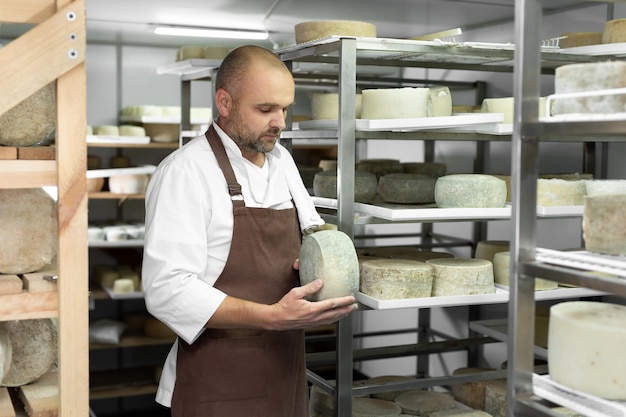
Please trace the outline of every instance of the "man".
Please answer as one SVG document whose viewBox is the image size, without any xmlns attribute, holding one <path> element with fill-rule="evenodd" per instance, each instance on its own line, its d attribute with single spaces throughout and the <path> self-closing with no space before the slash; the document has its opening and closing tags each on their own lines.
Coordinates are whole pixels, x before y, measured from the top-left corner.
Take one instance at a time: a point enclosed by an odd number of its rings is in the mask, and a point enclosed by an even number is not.
<svg viewBox="0 0 626 417">
<path fill-rule="evenodd" d="M 204 136 L 196 138 L 164 159 L 151 179 L 146 196 L 146 230 L 142 276 L 147 310 L 176 332 L 179 338 L 167 356 L 156 401 L 172 408 L 173 417 L 237 417 L 241 416 L 300 417 L 308 415 L 304 352 L 304 328 L 336 322 L 356 309 L 354 297 L 350 296 L 310 303 L 304 298 L 319 290 L 324 283 L 319 279 L 300 288 L 297 270 L 302 231 L 321 226 L 323 222 L 314 207 L 289 152 L 277 142 L 285 123 L 285 113 L 294 100 L 295 88 L 291 74 L 277 56 L 270 51 L 256 46 L 243 46 L 234 50 L 224 59 L 216 78 L 215 104 L 220 114 Z"/>
</svg>

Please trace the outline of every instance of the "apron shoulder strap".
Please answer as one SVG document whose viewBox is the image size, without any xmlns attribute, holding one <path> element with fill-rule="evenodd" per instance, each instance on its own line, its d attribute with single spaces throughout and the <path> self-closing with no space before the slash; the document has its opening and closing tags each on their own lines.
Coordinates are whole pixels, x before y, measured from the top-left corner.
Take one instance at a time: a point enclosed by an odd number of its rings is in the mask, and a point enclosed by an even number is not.
<svg viewBox="0 0 626 417">
<path fill-rule="evenodd" d="M 225 177 L 231 198 L 236 206 L 245 205 L 243 198 L 241 186 L 238 182 L 226 153 L 224 146 L 213 125 L 211 124 L 205 135 L 212 149 L 216 156 L 219 165 Z M 236 196 L 241 196 L 241 199 L 232 199 Z"/>
</svg>

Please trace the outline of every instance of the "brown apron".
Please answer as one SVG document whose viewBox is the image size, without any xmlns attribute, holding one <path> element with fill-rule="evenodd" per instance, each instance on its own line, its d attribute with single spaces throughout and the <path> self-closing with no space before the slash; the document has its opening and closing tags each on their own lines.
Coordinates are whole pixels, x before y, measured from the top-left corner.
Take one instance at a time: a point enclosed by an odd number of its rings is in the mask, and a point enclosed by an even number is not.
<svg viewBox="0 0 626 417">
<path fill-rule="evenodd" d="M 304 331 L 271 331 L 251 329 L 206 329 L 200 337 L 191 345 L 179 339 L 178 348 L 176 381 L 172 402 L 172 417 L 308 417 L 308 400 L 305 363 Z M 280 210 L 246 207 L 243 199 L 233 199 L 234 225 L 231 249 L 223 271 L 214 286 L 231 296 L 271 305 L 278 301 L 293 287 L 299 285 L 298 273 L 293 268 L 293 263 L 298 256 L 301 238 L 296 208 Z M 220 138 L 211 125 L 206 135 L 228 183 L 231 195 L 242 194 Z"/>
</svg>

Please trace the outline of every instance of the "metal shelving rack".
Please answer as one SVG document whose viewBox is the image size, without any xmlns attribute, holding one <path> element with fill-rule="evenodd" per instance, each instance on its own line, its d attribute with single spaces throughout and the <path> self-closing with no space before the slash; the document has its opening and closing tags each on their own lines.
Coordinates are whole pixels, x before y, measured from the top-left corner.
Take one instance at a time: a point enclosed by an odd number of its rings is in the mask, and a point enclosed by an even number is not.
<svg viewBox="0 0 626 417">
<path fill-rule="evenodd" d="M 533 293 L 534 277 L 541 277 L 561 282 L 599 290 L 626 298 L 626 283 L 625 279 L 611 280 L 592 275 L 584 269 L 594 270 L 594 265 L 589 264 L 587 268 L 573 270 L 566 260 L 553 255 L 548 256 L 536 247 L 536 218 L 528 208 L 536 204 L 536 179 L 538 175 L 538 143 L 555 134 L 573 142 L 591 142 L 626 141 L 625 120 L 552 122 L 540 121 L 538 115 L 538 105 L 541 58 L 537 45 L 540 41 L 537 27 L 541 27 L 542 15 L 541 0 L 518 0 L 515 4 L 515 41 L 518 46 L 515 57 L 514 112 L 514 130 L 512 138 L 512 181 L 514 238 L 511 243 L 511 292 L 509 304 L 508 345 L 509 368 L 507 376 L 509 383 L 507 389 L 507 416 L 552 416 L 550 409 L 539 397 L 534 395 L 533 364 L 535 304 Z M 616 267 L 626 277 L 626 261 Z M 607 262 L 598 257 L 596 267 L 607 266 Z"/>
</svg>

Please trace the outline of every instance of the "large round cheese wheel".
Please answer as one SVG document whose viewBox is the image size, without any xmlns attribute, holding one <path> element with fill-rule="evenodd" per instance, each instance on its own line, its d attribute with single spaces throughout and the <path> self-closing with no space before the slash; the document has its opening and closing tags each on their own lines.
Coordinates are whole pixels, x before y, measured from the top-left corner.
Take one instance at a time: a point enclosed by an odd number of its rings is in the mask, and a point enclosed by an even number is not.
<svg viewBox="0 0 626 417">
<path fill-rule="evenodd" d="M 95 135 L 108 136 L 119 136 L 120 134 L 119 130 L 119 126 L 115 125 L 98 125 L 100 126 L 95 126 L 93 127 L 93 131 Z"/>
<path fill-rule="evenodd" d="M 537 205 L 546 207 L 555 206 L 580 206 L 584 204 L 585 190 L 585 183 L 581 180 L 546 179 L 540 178 L 537 181 Z"/>
<path fill-rule="evenodd" d="M 412 390 L 397 396 L 394 402 L 402 407 L 402 412 L 408 414 L 419 416 L 429 416 L 436 411 L 455 408 L 456 404 L 454 398 L 451 394 L 441 392 L 433 391 Z"/>
<path fill-rule="evenodd" d="M 398 173 L 381 176 L 378 182 L 378 195 L 382 201 L 391 203 L 410 204 L 421 204 L 434 202 L 434 190 L 436 178 L 426 175 L 420 174 Z"/>
<path fill-rule="evenodd" d="M 305 186 L 305 187 L 309 188 L 313 188 L 313 184 L 315 175 L 324 170 L 318 166 L 317 167 L 307 166 L 298 166 L 298 170 Z"/>
<path fill-rule="evenodd" d="M 135 175 L 130 175 L 110 176 L 108 183 L 110 192 L 116 194 L 140 194 L 145 193 L 150 177 L 148 174 L 133 174 Z"/>
<path fill-rule="evenodd" d="M 321 230 L 303 238 L 299 256 L 299 269 L 301 285 L 305 285 L 319 278 L 323 279 L 324 284 L 321 290 L 311 296 L 311 300 L 317 301 L 340 296 L 355 295 L 359 285 L 359 264 L 354 244 L 348 235 L 338 230 Z"/>
<path fill-rule="evenodd" d="M 491 241 L 480 241 L 477 243 L 474 257 L 478 259 L 485 259 L 493 262 L 494 256 L 497 252 L 509 251 L 509 241 L 497 240 L 493 240 Z"/>
<path fill-rule="evenodd" d="M 311 97 L 311 120 L 317 120 L 332 119 L 337 120 L 339 115 L 339 97 L 338 93 L 313 93 Z M 358 119 L 361 117 L 361 108 L 362 94 L 355 94 L 355 118 Z"/>
<path fill-rule="evenodd" d="M 478 410 L 483 410 L 485 406 L 485 393 L 487 381 L 471 381 L 469 382 L 461 383 L 452 385 L 451 390 L 455 400 L 471 408 Z M 467 367 L 462 368 L 458 368 L 453 371 L 453 376 L 458 376 L 483 372 L 493 371 L 494 370 L 489 368 Z"/>
<path fill-rule="evenodd" d="M 7 386 L 14 387 L 28 384 L 36 380 L 46 373 L 53 365 L 57 358 L 58 344 L 57 330 L 55 324 L 49 319 L 27 320 L 0 322 L 0 326 L 8 333 L 12 344 L 12 358 L 9 370 L 0 383 L 0 386 Z"/>
<path fill-rule="evenodd" d="M 331 36 L 360 37 L 376 37 L 376 26 L 371 23 L 358 21 L 338 20 L 322 20 L 320 21 L 307 21 L 296 24 L 294 28 L 295 34 L 295 40 L 297 44 L 303 43 Z"/>
<path fill-rule="evenodd" d="M 506 286 L 510 286 L 510 253 L 509 250 L 495 253 L 493 260 L 494 277 L 495 283 Z M 558 286 L 558 282 L 541 278 L 535 278 L 534 287 L 535 291 L 556 289 Z"/>
<path fill-rule="evenodd" d="M 588 196 L 584 199 L 583 219 L 582 226 L 585 248 L 590 251 L 615 255 L 626 255 L 626 218 L 624 215 L 624 207 L 626 207 L 626 193 L 618 194 L 600 194 Z"/>
<path fill-rule="evenodd" d="M 502 97 L 500 98 L 487 98 L 483 100 L 480 111 L 482 113 L 503 113 L 504 119 L 502 123 L 507 124 L 513 123 L 514 111 L 514 97 Z M 538 110 L 540 118 L 546 116 L 546 97 L 539 97 L 539 106 Z"/>
<path fill-rule="evenodd" d="M 204 59 L 205 55 L 203 46 L 191 45 L 183 46 L 176 51 L 176 61 L 180 61 L 190 59 Z"/>
<path fill-rule="evenodd" d="M 146 132 L 144 127 L 140 126 L 130 125 L 120 125 L 118 130 L 120 136 L 131 136 L 144 137 L 146 136 Z"/>
<path fill-rule="evenodd" d="M 441 117 L 448 116 L 452 115 L 452 99 L 449 87 L 442 86 L 440 87 L 430 87 L 429 90 L 431 96 L 431 100 L 432 106 L 428 115 L 430 117 Z"/>
<path fill-rule="evenodd" d="M 626 62 L 620 61 L 599 62 L 562 65 L 555 70 L 555 94 L 593 91 L 626 87 Z M 597 95 L 586 97 L 576 97 L 556 99 L 553 108 L 554 114 L 587 113 L 609 114 L 622 112 L 626 112 L 626 97 L 622 95 Z"/>
<path fill-rule="evenodd" d="M 208 46 L 204 48 L 204 53 L 203 55 L 204 59 L 208 59 L 219 60 L 223 59 L 227 56 L 231 49 L 227 47 L 212 46 Z"/>
<path fill-rule="evenodd" d="M 622 18 L 607 21 L 604 25 L 604 29 L 602 35 L 602 44 L 615 43 L 619 43 L 626 42 L 626 19 Z"/>
<path fill-rule="evenodd" d="M 9 370 L 12 358 L 12 345 L 11 341 L 10 336 L 7 330 L 0 326 L 0 383 L 7 374 Z"/>
<path fill-rule="evenodd" d="M 589 394 L 613 400 L 626 400 L 626 361 L 624 361 L 624 347 L 626 343 L 626 306 L 604 302 L 582 301 L 561 302 L 551 307 L 550 314 L 548 345 L 548 362 L 551 380 L 573 389 Z"/>
<path fill-rule="evenodd" d="M 43 189 L 0 189 L 0 213 L 2 220 L 2 227 L 0 227 L 0 273 L 9 274 L 21 274 L 35 271 L 50 263 L 55 257 L 57 250 L 57 222 L 56 203 Z"/>
<path fill-rule="evenodd" d="M 435 198 L 437 206 L 441 208 L 503 208 L 506 202 L 507 189 L 505 181 L 493 176 L 484 174 L 452 174 L 444 176 L 438 178 L 435 185 Z"/>
<path fill-rule="evenodd" d="M 409 376 L 395 375 L 383 375 L 381 376 L 373 377 L 368 379 L 364 381 L 366 385 L 388 385 L 393 383 L 412 382 L 417 381 L 417 379 L 413 377 Z M 408 388 L 403 390 L 394 390 L 370 394 L 370 397 L 388 401 L 393 401 L 400 394 L 410 390 Z"/>
<path fill-rule="evenodd" d="M 569 32 L 559 35 L 564 38 L 559 39 L 558 47 L 562 48 L 567 48 L 585 46 L 600 44 L 602 43 L 603 32 Z"/>
<path fill-rule="evenodd" d="M 626 180 L 622 179 L 600 179 L 596 180 L 584 180 L 585 190 L 585 195 L 588 196 L 599 194 L 607 194 L 622 193 L 626 193 Z"/>
<path fill-rule="evenodd" d="M 388 119 L 417 118 L 428 117 L 432 112 L 433 106 L 431 93 L 429 88 L 423 87 L 405 87 L 401 88 L 390 88 L 368 89 L 362 91 L 361 119 Z"/>
<path fill-rule="evenodd" d="M 370 202 L 374 200 L 376 194 L 378 182 L 375 174 L 363 171 L 354 171 L 354 200 L 358 202 Z M 329 198 L 337 198 L 337 170 L 326 170 L 316 173 L 313 180 L 313 191 L 315 196 Z"/>
<path fill-rule="evenodd" d="M 488 413 L 479 409 L 474 409 L 452 408 L 454 409 L 441 410 L 430 414 L 430 417 L 493 417 Z"/>
<path fill-rule="evenodd" d="M 399 160 L 393 159 L 362 159 L 355 164 L 356 171 L 361 171 L 370 172 L 375 174 L 377 179 L 385 175 L 393 173 L 403 173 L 404 169 L 402 164 Z"/>
<path fill-rule="evenodd" d="M 53 82 L 48 84 L 4 113 L 0 115 L 0 145 L 21 147 L 34 145 L 47 139 L 54 131 L 56 124 L 56 83 Z"/>
<path fill-rule="evenodd" d="M 458 295 L 487 294 L 494 293 L 495 289 L 492 262 L 483 259 L 467 258 L 442 258 L 425 261 L 433 267 L 433 283 L 432 296 L 449 296 Z"/>
<path fill-rule="evenodd" d="M 432 291 L 433 275 L 433 271 L 431 266 L 424 262 L 402 259 L 374 259 L 361 262 L 361 277 L 360 288 L 361 292 L 377 299 L 397 299 L 429 297 Z"/>
<path fill-rule="evenodd" d="M 401 164 L 403 165 L 404 172 L 409 173 L 418 174 L 429 175 L 436 178 L 445 175 L 447 170 L 447 167 L 445 163 L 429 162 L 405 162 Z"/>
<path fill-rule="evenodd" d="M 335 404 L 336 400 L 334 395 L 325 391 L 325 390 L 314 384 L 310 387 L 309 402 L 310 417 L 336 417 L 335 408 Z M 353 381 L 351 386 L 356 387 L 362 385 L 362 381 Z M 362 394 L 360 395 L 353 395 L 353 398 L 367 397 L 367 394 Z M 328 380 L 327 382 L 332 386 L 334 386 L 336 382 L 335 380 Z"/>
<path fill-rule="evenodd" d="M 401 407 L 393 402 L 374 398 L 353 398 L 352 403 L 352 417 L 399 417 L 402 412 Z"/>
</svg>

